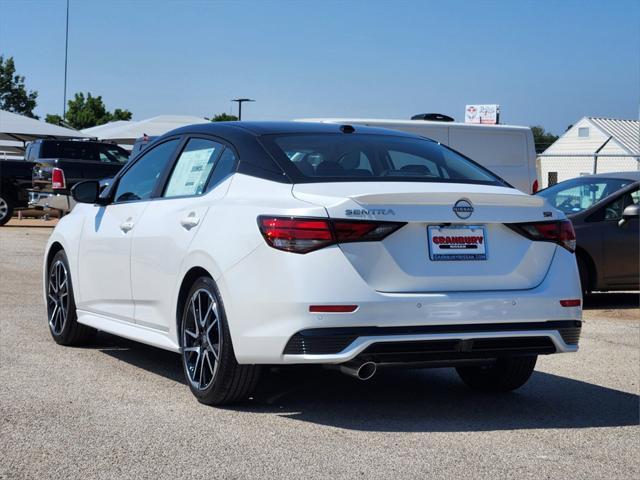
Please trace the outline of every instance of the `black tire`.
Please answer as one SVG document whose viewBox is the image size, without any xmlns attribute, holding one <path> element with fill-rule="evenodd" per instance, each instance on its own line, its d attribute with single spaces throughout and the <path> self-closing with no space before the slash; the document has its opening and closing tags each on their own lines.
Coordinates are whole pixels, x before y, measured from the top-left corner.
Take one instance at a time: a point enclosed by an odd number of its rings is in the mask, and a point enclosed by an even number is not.
<svg viewBox="0 0 640 480">
<path fill-rule="evenodd" d="M 486 392 L 506 392 L 514 390 L 524 385 L 533 373 L 538 356 L 524 356 L 522 357 L 500 358 L 492 365 L 484 366 L 460 367 L 456 368 L 458 374 L 465 384 L 473 389 Z"/>
<path fill-rule="evenodd" d="M 11 218 L 13 214 L 14 210 L 14 203 L 12 199 L 4 194 L 0 194 L 0 226 L 5 225 Z"/>
<path fill-rule="evenodd" d="M 579 274 L 580 281 L 583 294 L 587 294 L 591 291 L 590 276 L 590 272 L 589 267 L 586 261 L 582 255 L 577 255 L 576 258 Z"/>
<path fill-rule="evenodd" d="M 239 365 L 236 360 L 223 303 L 215 282 L 211 278 L 202 276 L 194 282 L 185 300 L 180 322 L 179 337 L 183 370 L 189 388 L 199 402 L 209 405 L 221 405 L 239 402 L 247 399 L 256 386 L 260 372 L 260 367 L 256 365 Z M 196 320 L 199 325 L 196 332 Z M 200 322 L 198 318 L 203 319 L 204 323 Z"/>
<path fill-rule="evenodd" d="M 73 288 L 68 261 L 64 250 L 59 250 L 48 265 L 46 280 L 47 298 L 47 316 L 50 332 L 55 342 L 61 345 L 69 346 L 74 345 L 82 345 L 94 341 L 96 330 L 88 326 L 78 323 Z M 63 272 L 66 279 L 64 285 L 61 278 Z M 57 280 L 58 286 L 54 285 Z"/>
</svg>

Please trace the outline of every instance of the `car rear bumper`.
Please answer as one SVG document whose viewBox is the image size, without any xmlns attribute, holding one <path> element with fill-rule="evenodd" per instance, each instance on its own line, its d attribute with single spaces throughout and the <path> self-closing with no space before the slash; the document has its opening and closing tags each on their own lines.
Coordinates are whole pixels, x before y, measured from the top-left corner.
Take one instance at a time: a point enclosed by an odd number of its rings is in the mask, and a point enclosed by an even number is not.
<svg viewBox="0 0 640 480">
<path fill-rule="evenodd" d="M 338 248 L 326 249 L 304 259 L 304 269 L 296 263 L 300 256 L 275 251 L 265 244 L 216 279 L 224 303 L 237 361 L 243 364 L 322 363 L 343 363 L 382 345 L 412 342 L 450 342 L 447 348 L 458 349 L 469 355 L 478 353 L 478 346 L 491 339 L 547 339 L 540 342 L 541 353 L 574 352 L 578 347 L 560 330 L 582 320 L 581 306 L 563 307 L 559 300 L 582 298 L 574 255 L 559 246 L 544 279 L 536 288 L 521 290 L 403 293 L 388 293 L 372 290 L 346 261 L 339 261 L 342 255 Z M 292 348 L 295 342 L 314 331 L 332 334 L 336 332 L 348 333 L 353 337 L 343 342 L 340 350 L 318 351 Z M 356 311 L 345 313 L 315 313 L 310 311 L 310 305 L 357 305 Z M 420 348 L 436 348 L 436 344 L 421 344 Z M 274 251 L 280 260 L 269 263 Z M 559 326 L 553 322 L 575 322 Z M 518 345 L 503 347 L 517 350 Z M 504 355 L 518 352 L 503 350 Z M 527 341 L 521 342 L 527 352 Z"/>
<path fill-rule="evenodd" d="M 358 357 L 365 357 L 378 363 L 394 363 L 435 362 L 492 358 L 509 356 L 546 354 L 577 351 L 582 321 L 556 321 L 501 324 L 463 325 L 437 325 L 413 327 L 376 327 L 313 329 L 297 332 L 287 343 L 283 352 L 285 362 L 302 363 L 320 361 L 334 363 L 340 363 Z"/>
<path fill-rule="evenodd" d="M 66 212 L 70 211 L 74 204 L 74 201 L 65 193 L 54 193 L 33 191 L 29 191 L 29 207 L 36 208 L 61 210 L 61 211 Z"/>
</svg>

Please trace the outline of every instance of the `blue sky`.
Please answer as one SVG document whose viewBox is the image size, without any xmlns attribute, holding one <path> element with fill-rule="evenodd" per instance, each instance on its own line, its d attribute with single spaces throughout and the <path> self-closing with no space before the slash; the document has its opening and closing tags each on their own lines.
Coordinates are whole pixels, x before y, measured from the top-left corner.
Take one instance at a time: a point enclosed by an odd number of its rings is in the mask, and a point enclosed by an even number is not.
<svg viewBox="0 0 640 480">
<path fill-rule="evenodd" d="M 372 1 L 215 1 L 71 0 L 68 94 L 83 90 L 102 95 L 108 108 L 129 108 L 137 119 L 166 113 L 208 116 L 232 109 L 229 99 L 244 95 L 258 100 L 244 109 L 244 119 L 286 119 L 315 116 L 405 118 L 420 112 L 442 112 L 462 120 L 466 103 L 500 103 L 504 123 L 528 125 L 540 124 L 557 134 L 584 115 L 637 119 L 640 96 L 640 1 L 613 1 Z M 65 0 L 0 0 L 0 53 L 14 57 L 20 74 L 26 75 L 28 87 L 39 91 L 37 114 L 62 113 Z"/>
</svg>

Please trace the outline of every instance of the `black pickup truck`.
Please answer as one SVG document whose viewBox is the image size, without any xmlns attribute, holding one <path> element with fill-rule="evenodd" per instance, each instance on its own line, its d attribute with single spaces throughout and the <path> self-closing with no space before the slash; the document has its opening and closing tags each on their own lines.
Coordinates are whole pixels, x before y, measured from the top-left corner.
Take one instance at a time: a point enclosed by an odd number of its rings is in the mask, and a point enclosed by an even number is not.
<svg viewBox="0 0 640 480">
<path fill-rule="evenodd" d="M 2 159 L 0 162 L 0 227 L 8 222 L 16 208 L 26 207 L 28 203 L 28 190 L 32 185 L 32 178 L 33 162 L 22 160 L 16 160 Z"/>
<path fill-rule="evenodd" d="M 32 177 L 32 189 L 29 195 L 29 206 L 39 208 L 51 208 L 65 212 L 69 211 L 73 206 L 69 193 L 72 186 L 81 181 L 88 180 L 99 180 L 115 176 L 129 159 L 129 153 L 119 146 L 104 142 L 77 140 L 44 140 L 36 141 L 28 145 L 26 152 L 26 159 L 33 162 Z"/>
</svg>

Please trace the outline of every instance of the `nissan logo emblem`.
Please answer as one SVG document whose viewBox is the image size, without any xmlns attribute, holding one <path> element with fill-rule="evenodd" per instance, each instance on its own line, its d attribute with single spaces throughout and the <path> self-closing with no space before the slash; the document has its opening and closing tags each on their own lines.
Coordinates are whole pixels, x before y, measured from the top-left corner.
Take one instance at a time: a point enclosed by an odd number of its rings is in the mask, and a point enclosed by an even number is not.
<svg viewBox="0 0 640 480">
<path fill-rule="evenodd" d="M 454 205 L 452 209 L 455 214 L 461 219 L 466 219 L 470 217 L 474 211 L 474 207 L 472 206 L 471 202 L 465 199 L 459 199 Z"/>
</svg>

